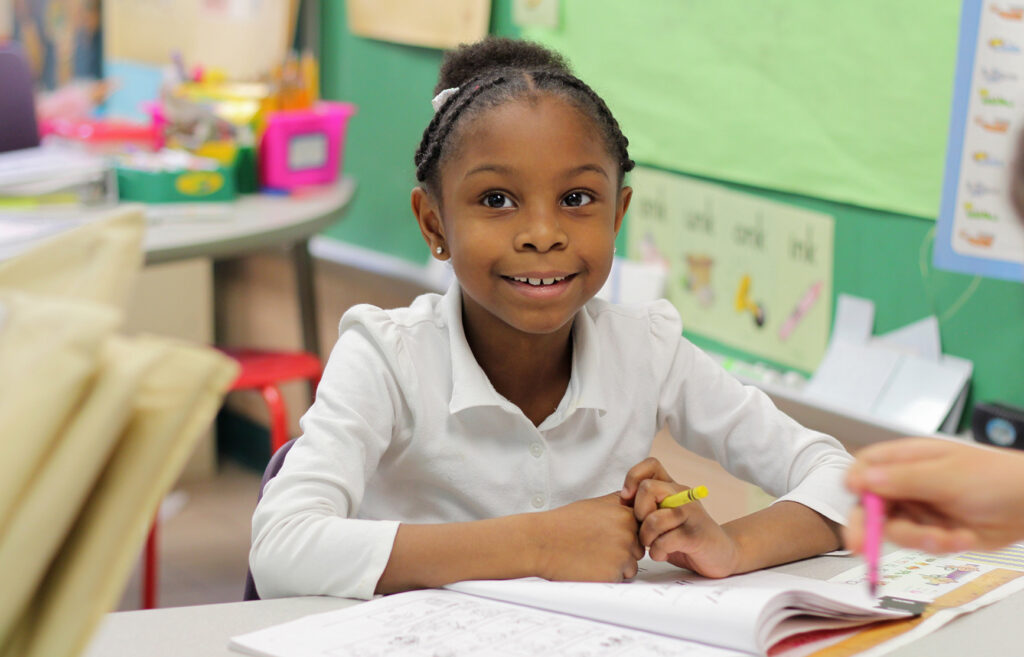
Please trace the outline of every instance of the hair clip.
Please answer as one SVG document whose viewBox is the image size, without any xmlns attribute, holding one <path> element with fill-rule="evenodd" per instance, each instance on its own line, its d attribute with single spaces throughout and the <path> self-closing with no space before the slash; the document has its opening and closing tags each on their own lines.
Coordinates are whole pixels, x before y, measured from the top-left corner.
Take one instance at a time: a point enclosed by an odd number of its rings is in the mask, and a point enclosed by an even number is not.
<svg viewBox="0 0 1024 657">
<path fill-rule="evenodd" d="M 454 87 L 445 89 L 440 92 L 432 99 L 431 103 L 435 113 L 437 113 L 446 103 L 449 99 L 459 91 L 459 87 Z"/>
</svg>

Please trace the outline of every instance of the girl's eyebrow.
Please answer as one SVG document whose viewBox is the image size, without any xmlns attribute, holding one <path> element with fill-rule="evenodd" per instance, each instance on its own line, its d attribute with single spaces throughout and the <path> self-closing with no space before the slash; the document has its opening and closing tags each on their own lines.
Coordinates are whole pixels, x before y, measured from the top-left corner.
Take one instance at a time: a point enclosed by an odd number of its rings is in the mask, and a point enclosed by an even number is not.
<svg viewBox="0 0 1024 657">
<path fill-rule="evenodd" d="M 511 168 L 506 166 L 495 164 L 483 164 L 470 170 L 465 174 L 464 178 L 468 178 L 473 175 L 487 172 L 508 175 L 515 171 Z M 566 172 L 565 177 L 569 178 L 589 171 L 597 173 L 608 179 L 610 179 L 605 169 L 599 165 L 595 164 L 586 164 L 574 168 Z"/>
<path fill-rule="evenodd" d="M 590 171 L 597 173 L 608 179 L 609 177 L 605 169 L 597 164 L 586 164 L 570 170 L 565 177 L 570 177 Z"/>
<path fill-rule="evenodd" d="M 465 174 L 464 178 L 468 178 L 473 175 L 480 173 L 489 172 L 507 175 L 513 172 L 512 168 L 496 164 L 483 164 L 470 170 Z"/>
</svg>

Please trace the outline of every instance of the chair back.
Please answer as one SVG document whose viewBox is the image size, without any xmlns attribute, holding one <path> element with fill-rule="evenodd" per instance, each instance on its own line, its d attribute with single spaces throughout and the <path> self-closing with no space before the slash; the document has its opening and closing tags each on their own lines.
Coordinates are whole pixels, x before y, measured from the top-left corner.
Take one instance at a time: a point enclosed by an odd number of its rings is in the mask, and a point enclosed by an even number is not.
<svg viewBox="0 0 1024 657">
<path fill-rule="evenodd" d="M 30 68 L 22 50 L 17 44 L 10 42 L 0 45 L 0 115 L 0 152 L 36 147 L 40 142 L 39 132 L 35 112 L 34 87 Z"/>
<path fill-rule="evenodd" d="M 262 498 L 263 490 L 268 482 L 279 472 L 284 462 L 285 458 L 297 439 L 293 438 L 282 445 L 271 457 L 267 465 L 262 478 L 258 495 L 258 501 Z M 255 586 L 251 570 L 247 570 L 245 585 L 243 596 L 243 600 L 247 601 L 260 599 Z"/>
</svg>

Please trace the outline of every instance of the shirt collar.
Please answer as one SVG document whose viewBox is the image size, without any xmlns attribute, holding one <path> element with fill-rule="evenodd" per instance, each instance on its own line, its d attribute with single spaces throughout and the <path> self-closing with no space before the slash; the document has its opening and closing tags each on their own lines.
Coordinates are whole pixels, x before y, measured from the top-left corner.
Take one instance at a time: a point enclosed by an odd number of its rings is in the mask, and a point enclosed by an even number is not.
<svg viewBox="0 0 1024 657">
<path fill-rule="evenodd" d="M 474 406 L 499 406 L 511 411 L 517 411 L 516 406 L 498 393 L 476 360 L 467 342 L 462 321 L 462 300 L 461 289 L 457 281 L 453 281 L 441 302 L 441 314 L 448 327 L 452 368 L 452 394 L 448 411 L 453 414 Z M 574 344 L 571 375 L 567 393 L 556 413 L 569 415 L 578 408 L 594 408 L 603 415 L 606 410 L 606 397 L 601 376 L 600 350 L 593 319 L 584 307 L 575 317 L 573 331 Z"/>
</svg>

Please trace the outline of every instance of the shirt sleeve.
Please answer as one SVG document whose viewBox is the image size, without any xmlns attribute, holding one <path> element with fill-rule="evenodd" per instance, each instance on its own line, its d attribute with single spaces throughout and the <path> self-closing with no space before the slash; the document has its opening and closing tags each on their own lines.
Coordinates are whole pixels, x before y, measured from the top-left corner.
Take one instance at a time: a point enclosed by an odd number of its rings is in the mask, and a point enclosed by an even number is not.
<svg viewBox="0 0 1024 657">
<path fill-rule="evenodd" d="M 367 482 L 391 441 L 396 417 L 403 407 L 400 390 L 392 370 L 377 341 L 362 324 L 346 326 L 343 319 L 343 330 L 329 359 L 317 391 L 315 402 L 299 423 L 303 432 L 288 454 L 278 475 L 268 482 L 253 517 L 250 567 L 259 595 L 263 598 L 305 595 L 324 595 L 370 599 L 389 559 L 399 522 L 356 519 Z"/>
<path fill-rule="evenodd" d="M 655 363 L 665 363 L 659 406 L 659 426 L 667 425 L 672 436 L 683 446 L 706 458 L 713 458 L 734 476 L 755 484 L 778 499 L 798 502 L 836 522 L 843 524 L 854 500 L 843 484 L 846 471 L 853 459 L 835 438 L 806 428 L 776 408 L 770 398 L 758 388 L 743 384 L 682 336 L 682 323 L 676 310 L 667 301 L 651 306 L 651 326 Z"/>
</svg>

